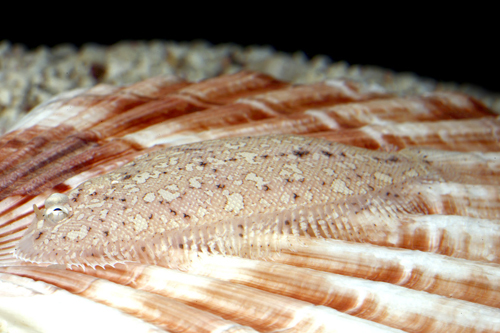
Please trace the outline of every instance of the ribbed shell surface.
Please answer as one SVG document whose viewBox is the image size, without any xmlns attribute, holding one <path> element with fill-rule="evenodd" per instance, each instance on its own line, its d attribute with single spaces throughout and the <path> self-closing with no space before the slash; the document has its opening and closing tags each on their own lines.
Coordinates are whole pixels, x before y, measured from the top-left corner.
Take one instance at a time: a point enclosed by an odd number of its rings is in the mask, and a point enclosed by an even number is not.
<svg viewBox="0 0 500 333">
<path fill-rule="evenodd" d="M 36 108 L 0 140 L 0 330 L 19 332 L 117 332 L 500 332 L 500 119 L 477 100 L 459 93 L 440 92 L 419 96 L 396 96 L 349 81 L 330 81 L 309 85 L 291 85 L 260 73 L 242 72 L 194 83 L 171 77 L 157 77 L 126 87 L 101 86 L 64 93 Z M 105 248 L 106 237 L 119 235 L 121 220 L 110 212 L 93 212 L 90 204 L 101 202 L 112 184 L 141 194 L 112 198 L 125 206 L 141 199 L 142 205 L 123 226 L 138 216 L 151 221 L 138 228 L 146 234 L 138 243 L 118 241 L 116 247 Z M 44 201 L 53 193 L 65 193 L 86 207 L 69 206 L 76 215 L 60 222 L 83 228 L 70 236 L 72 242 L 56 243 L 56 234 L 47 234 L 32 206 L 43 210 Z M 90 250 L 77 246 L 86 234 L 100 234 Z M 152 170 L 155 159 L 169 166 L 168 179 Z M 175 172 L 186 173 L 191 170 L 197 173 L 174 184 Z M 154 234 L 163 222 L 170 226 L 163 238 Z M 187 204 L 175 206 L 175 200 L 184 196 Z M 254 150 L 229 151 L 249 144 Z"/>
</svg>

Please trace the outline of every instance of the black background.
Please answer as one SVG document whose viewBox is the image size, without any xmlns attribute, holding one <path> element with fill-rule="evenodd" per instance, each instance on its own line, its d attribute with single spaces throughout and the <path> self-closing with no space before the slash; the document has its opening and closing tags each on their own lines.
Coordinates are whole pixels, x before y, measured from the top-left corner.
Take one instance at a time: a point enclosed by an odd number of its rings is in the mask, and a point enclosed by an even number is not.
<svg viewBox="0 0 500 333">
<path fill-rule="evenodd" d="M 304 51 L 309 58 L 319 54 L 327 55 L 334 61 L 344 60 L 351 64 L 374 65 L 400 72 L 408 71 L 438 80 L 474 84 L 490 91 L 500 92 L 500 67 L 498 63 L 499 32 L 492 8 L 481 8 L 475 12 L 473 8 L 464 8 L 457 12 L 447 9 L 438 13 L 431 7 L 401 9 L 396 13 L 394 8 L 372 9 L 355 4 L 349 8 L 322 8 L 313 2 L 307 7 L 302 1 L 302 7 L 270 9 L 264 4 L 254 8 L 236 9 L 227 12 L 210 7 L 193 10 L 194 4 L 181 7 L 153 7 L 149 5 L 126 11 L 101 11 L 97 9 L 68 11 L 62 16 L 56 13 L 38 15 L 43 18 L 35 21 L 25 20 L 17 25 L 24 29 L 16 29 L 11 25 L 0 29 L 0 40 L 7 39 L 14 43 L 21 43 L 33 49 L 40 45 L 53 46 L 62 43 L 71 43 L 78 46 L 88 42 L 110 45 L 122 40 L 147 40 L 156 39 L 182 41 L 202 39 L 215 44 L 231 42 L 242 45 L 271 45 L 277 50 L 287 52 Z"/>
</svg>

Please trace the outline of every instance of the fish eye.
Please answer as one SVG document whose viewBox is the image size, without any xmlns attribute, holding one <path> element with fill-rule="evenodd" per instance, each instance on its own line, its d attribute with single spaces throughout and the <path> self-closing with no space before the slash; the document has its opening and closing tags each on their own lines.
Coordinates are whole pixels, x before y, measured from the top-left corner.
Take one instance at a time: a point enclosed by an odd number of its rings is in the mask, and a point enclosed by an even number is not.
<svg viewBox="0 0 500 333">
<path fill-rule="evenodd" d="M 46 209 L 45 214 L 45 219 L 50 222 L 57 223 L 66 218 L 69 214 L 69 209 L 63 205 L 69 202 L 68 196 L 64 194 L 58 193 L 54 193 L 48 197 L 45 201 L 45 205 Z"/>
<path fill-rule="evenodd" d="M 63 206 L 56 205 L 46 209 L 45 217 L 49 222 L 56 223 L 66 218 L 69 214 L 69 212 L 67 208 Z"/>
</svg>

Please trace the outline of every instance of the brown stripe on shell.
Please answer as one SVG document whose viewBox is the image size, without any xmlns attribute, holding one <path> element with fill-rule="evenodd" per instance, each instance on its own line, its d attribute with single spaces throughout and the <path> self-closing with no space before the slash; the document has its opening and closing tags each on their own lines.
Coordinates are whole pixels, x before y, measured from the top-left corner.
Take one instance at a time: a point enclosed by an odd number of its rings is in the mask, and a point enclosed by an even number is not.
<svg viewBox="0 0 500 333">
<path fill-rule="evenodd" d="M 151 324 L 147 323 L 135 317 L 128 315 L 113 308 L 97 303 L 41 281 L 36 281 L 32 279 L 10 274 L 0 273 L 0 280 L 4 283 L 0 284 L 0 312 L 3 316 L 2 324 L 7 326 L 9 330 L 16 331 L 61 332 L 67 331 L 70 326 L 78 322 L 78 327 L 71 329 L 75 332 L 104 331 L 120 330 L 120 332 L 135 333 L 154 333 L 166 332 Z M 16 313 L 16 321 L 6 321 L 6 313 Z M 49 307 L 49 312 L 39 310 Z M 85 313 L 85 320 L 82 320 L 82 313 Z"/>
<path fill-rule="evenodd" d="M 240 327 L 215 315 L 191 307 L 162 296 L 138 291 L 126 286 L 122 286 L 103 279 L 97 279 L 89 275 L 57 269 L 51 269 L 39 267 L 11 267 L 2 271 L 36 279 L 52 284 L 76 294 L 106 305 L 110 305 L 126 313 L 138 315 L 144 320 L 167 330 L 175 332 L 209 333 L 218 330 L 232 332 L 256 332 L 250 328 Z"/>
<path fill-rule="evenodd" d="M 272 260 L 290 265 L 377 281 L 385 282 L 416 290 L 421 290 L 431 293 L 500 308 L 500 286 L 494 282 L 500 277 L 500 266 L 474 261 L 451 258 L 447 256 L 457 257 L 458 247 L 453 248 L 443 237 L 441 244 L 435 244 L 451 250 L 447 253 L 435 251 L 436 249 L 420 248 L 421 251 L 412 251 L 382 246 L 334 240 L 308 240 L 296 245 L 301 251 L 282 253 L 278 255 L 273 255 Z M 407 227 L 414 230 L 424 226 L 424 222 L 406 221 Z M 449 233 L 453 233 L 453 229 L 463 228 L 465 223 L 474 223 L 468 218 L 463 224 L 457 223 L 448 228 Z M 443 218 L 443 216 L 431 217 L 428 226 L 432 227 L 431 223 Z M 457 241 L 456 245 L 466 246 L 463 241 Z M 397 247 L 406 248 L 401 243 Z M 433 254 L 437 252 L 446 256 Z"/>
<path fill-rule="evenodd" d="M 368 125 L 360 128 L 316 133 L 311 135 L 350 145 L 371 149 L 379 149 L 389 151 L 399 150 L 408 147 L 424 147 L 447 150 L 460 151 L 500 151 L 500 144 L 498 138 L 500 134 L 500 120 L 488 117 L 488 118 L 456 120 L 449 120 L 430 122 L 424 122 L 378 125 Z"/>
<path fill-rule="evenodd" d="M 229 136 L 262 135 L 271 134 L 277 131 L 281 133 L 302 134 L 332 131 L 332 133 L 317 133 L 321 136 L 338 135 L 340 142 L 344 135 L 342 130 L 361 127 L 369 124 L 390 123 L 386 127 L 392 128 L 392 122 L 406 122 L 437 121 L 443 119 L 471 119 L 494 116 L 483 107 L 466 96 L 458 94 L 444 93 L 426 96 L 422 98 L 391 98 L 387 94 L 349 96 L 354 100 L 370 99 L 364 102 L 341 104 L 331 107 L 327 107 L 306 103 L 295 97 L 296 91 L 309 92 L 299 87 L 290 89 L 290 94 L 286 95 L 282 93 L 272 98 L 274 104 L 261 102 L 270 99 L 271 92 L 265 95 L 239 100 L 229 106 L 215 107 L 203 112 L 186 115 L 156 126 L 156 131 L 161 133 L 161 137 L 169 137 L 175 134 L 174 138 L 184 143 L 191 142 L 196 138 L 203 140 L 221 138 Z M 371 140 L 364 132 L 353 132 L 355 137 L 361 142 Z M 338 102 L 347 99 L 349 95 L 345 94 Z M 141 136 L 139 132 L 132 135 L 133 138 Z M 370 100 L 376 96 L 383 99 Z M 379 145 L 375 143 L 367 148 Z M 384 130 L 376 130 L 376 134 Z M 281 106 L 278 101 L 286 106 Z M 444 104 L 445 108 L 439 109 Z M 345 135 L 349 136 L 349 130 Z"/>
</svg>

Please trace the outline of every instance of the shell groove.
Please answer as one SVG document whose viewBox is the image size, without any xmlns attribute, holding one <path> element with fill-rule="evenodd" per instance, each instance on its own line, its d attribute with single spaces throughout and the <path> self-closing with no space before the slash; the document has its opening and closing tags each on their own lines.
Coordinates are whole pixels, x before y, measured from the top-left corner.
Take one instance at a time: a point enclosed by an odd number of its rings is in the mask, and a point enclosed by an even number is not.
<svg viewBox="0 0 500 333">
<path fill-rule="evenodd" d="M 0 142 L 0 323 L 16 329 L 23 315 L 35 319 L 32 330 L 51 332 L 63 329 L 52 322 L 67 320 L 44 310 L 61 299 L 75 307 L 88 308 L 95 313 L 88 324 L 98 326 L 100 308 L 112 322 L 127 322 L 130 331 L 211 332 L 321 332 L 325 331 L 402 332 L 444 331 L 449 332 L 500 332 L 500 166 L 498 117 L 471 97 L 454 93 L 437 93 L 420 96 L 399 97 L 371 90 L 353 82 L 335 81 L 296 87 L 259 73 L 243 72 L 192 84 L 173 77 L 156 77 L 128 87 L 97 86 L 83 92 L 63 95 L 37 108 Z M 146 235 L 133 243 L 116 241 L 104 246 L 107 237 L 116 236 L 122 222 L 129 223 L 128 238 Z M 150 235 L 159 229 L 164 214 L 170 240 L 163 242 Z M 70 193 L 70 201 L 42 202 L 53 193 Z M 105 195 L 115 204 L 131 205 L 118 211 L 100 204 Z M 86 235 L 98 235 L 91 247 L 84 248 Z M 36 299 L 41 301 L 42 309 L 24 307 Z M 161 163 L 166 174 L 152 172 Z M 41 208 L 36 218 L 32 206 Z M 271 161 L 260 164 L 266 154 Z M 62 237 L 71 238 L 71 242 L 61 242 Z M 262 251 L 259 245 L 273 245 Z M 329 181 L 327 188 L 317 182 Z M 235 138 L 250 135 L 260 138 Z M 182 224 L 188 214 L 187 228 Z"/>
</svg>

